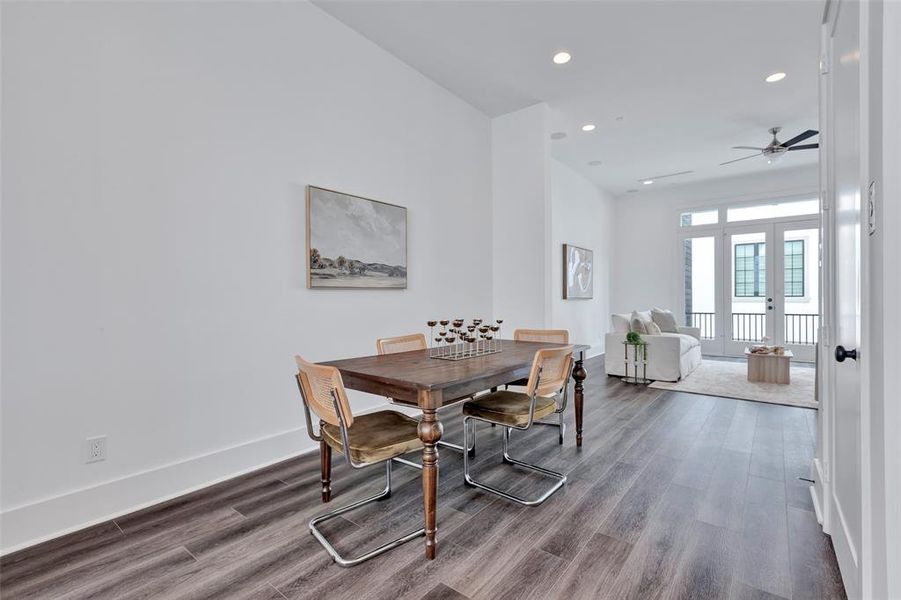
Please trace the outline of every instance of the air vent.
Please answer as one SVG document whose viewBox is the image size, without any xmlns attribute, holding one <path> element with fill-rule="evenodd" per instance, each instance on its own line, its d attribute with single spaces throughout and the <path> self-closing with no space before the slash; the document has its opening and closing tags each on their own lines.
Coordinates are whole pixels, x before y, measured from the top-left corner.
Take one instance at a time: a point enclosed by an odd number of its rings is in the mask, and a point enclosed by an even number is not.
<svg viewBox="0 0 901 600">
<path fill-rule="evenodd" d="M 688 170 L 686 171 L 678 172 L 639 179 L 638 182 L 643 183 L 646 181 L 655 181 L 661 179 L 689 174 L 693 173 L 693 170 Z"/>
</svg>

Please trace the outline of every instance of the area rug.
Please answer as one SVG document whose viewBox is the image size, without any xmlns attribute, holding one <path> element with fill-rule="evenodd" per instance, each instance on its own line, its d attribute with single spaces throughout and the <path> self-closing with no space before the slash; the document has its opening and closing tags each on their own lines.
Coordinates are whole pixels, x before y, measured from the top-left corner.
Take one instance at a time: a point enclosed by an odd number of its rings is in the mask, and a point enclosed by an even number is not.
<svg viewBox="0 0 901 600">
<path fill-rule="evenodd" d="M 699 367 L 686 378 L 678 382 L 654 382 L 649 386 L 654 388 L 778 404 L 812 408 L 817 408 L 818 403 L 814 401 L 815 369 L 811 366 L 798 366 L 793 364 L 790 369 L 791 384 L 754 383 L 747 381 L 747 366 L 745 362 L 726 361 L 705 359 Z"/>
</svg>

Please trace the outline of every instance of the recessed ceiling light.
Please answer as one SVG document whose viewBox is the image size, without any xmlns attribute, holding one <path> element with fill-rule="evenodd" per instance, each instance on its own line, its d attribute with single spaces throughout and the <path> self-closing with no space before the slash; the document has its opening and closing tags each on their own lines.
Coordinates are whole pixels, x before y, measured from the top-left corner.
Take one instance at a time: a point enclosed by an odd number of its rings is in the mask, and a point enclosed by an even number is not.
<svg viewBox="0 0 901 600">
<path fill-rule="evenodd" d="M 564 132 L 555 132 L 550 135 L 551 140 L 559 140 L 564 138 L 568 135 Z"/>
<path fill-rule="evenodd" d="M 602 161 L 598 160 L 594 160 L 587 163 L 590 166 L 600 166 L 602 163 Z"/>
<path fill-rule="evenodd" d="M 641 182 L 645 185 L 649 185 L 654 183 L 654 180 L 648 179 L 649 180 L 644 180 Z"/>
<path fill-rule="evenodd" d="M 782 72 L 777 72 L 772 74 L 771 74 L 765 78 L 765 82 L 771 83 L 780 81 L 786 77 L 786 73 Z"/>
<path fill-rule="evenodd" d="M 556 64 L 564 64 L 568 63 L 571 59 L 571 54 L 565 51 L 557 52 L 553 57 L 553 62 Z"/>
<path fill-rule="evenodd" d="M 589 132 L 594 130 L 596 125 L 592 124 L 586 124 L 581 127 L 582 131 Z"/>
</svg>

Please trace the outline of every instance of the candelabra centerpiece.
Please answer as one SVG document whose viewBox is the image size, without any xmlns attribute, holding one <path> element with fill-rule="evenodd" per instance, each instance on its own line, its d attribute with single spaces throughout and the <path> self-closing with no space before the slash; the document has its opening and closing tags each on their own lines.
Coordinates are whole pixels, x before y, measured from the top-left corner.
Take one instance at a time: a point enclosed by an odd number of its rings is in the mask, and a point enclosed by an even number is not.
<svg viewBox="0 0 901 600">
<path fill-rule="evenodd" d="M 461 360 L 496 353 L 502 351 L 502 342 L 500 338 L 500 332 L 503 319 L 498 319 L 492 324 L 481 319 L 472 319 L 467 323 L 466 319 L 458 318 L 454 319 L 428 320 L 427 325 L 430 329 L 430 343 L 429 354 L 430 358 L 446 360 Z M 442 327 L 435 335 L 434 328 L 438 323 Z"/>
</svg>

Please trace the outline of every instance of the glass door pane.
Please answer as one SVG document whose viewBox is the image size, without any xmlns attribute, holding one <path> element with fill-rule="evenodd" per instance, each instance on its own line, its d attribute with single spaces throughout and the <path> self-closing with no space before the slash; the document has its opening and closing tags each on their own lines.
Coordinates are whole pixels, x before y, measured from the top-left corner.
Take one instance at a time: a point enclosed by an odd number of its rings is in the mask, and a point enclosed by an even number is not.
<svg viewBox="0 0 901 600">
<path fill-rule="evenodd" d="M 773 337 L 773 321 L 772 317 L 773 303 L 773 257 L 770 251 L 773 232 L 772 226 L 758 226 L 754 228 L 727 229 L 725 238 L 726 272 L 724 277 L 727 321 L 725 325 L 726 332 L 725 351 L 727 355 L 741 356 L 746 346 L 763 343 L 765 338 L 771 344 Z"/>
<path fill-rule="evenodd" d="M 719 326 L 717 299 L 722 296 L 717 292 L 718 278 L 717 235 L 684 238 L 682 242 L 683 266 L 683 302 L 685 325 L 700 328 L 702 352 L 710 354 L 722 354 L 721 334 L 718 330 Z"/>
<path fill-rule="evenodd" d="M 777 239 L 782 243 L 782 276 L 779 282 L 780 306 L 776 306 L 782 314 L 782 318 L 777 329 L 777 344 L 784 345 L 791 349 L 796 358 L 800 360 L 813 360 L 818 335 L 820 302 L 819 293 L 819 228 L 816 221 L 808 223 L 779 225 Z"/>
</svg>

